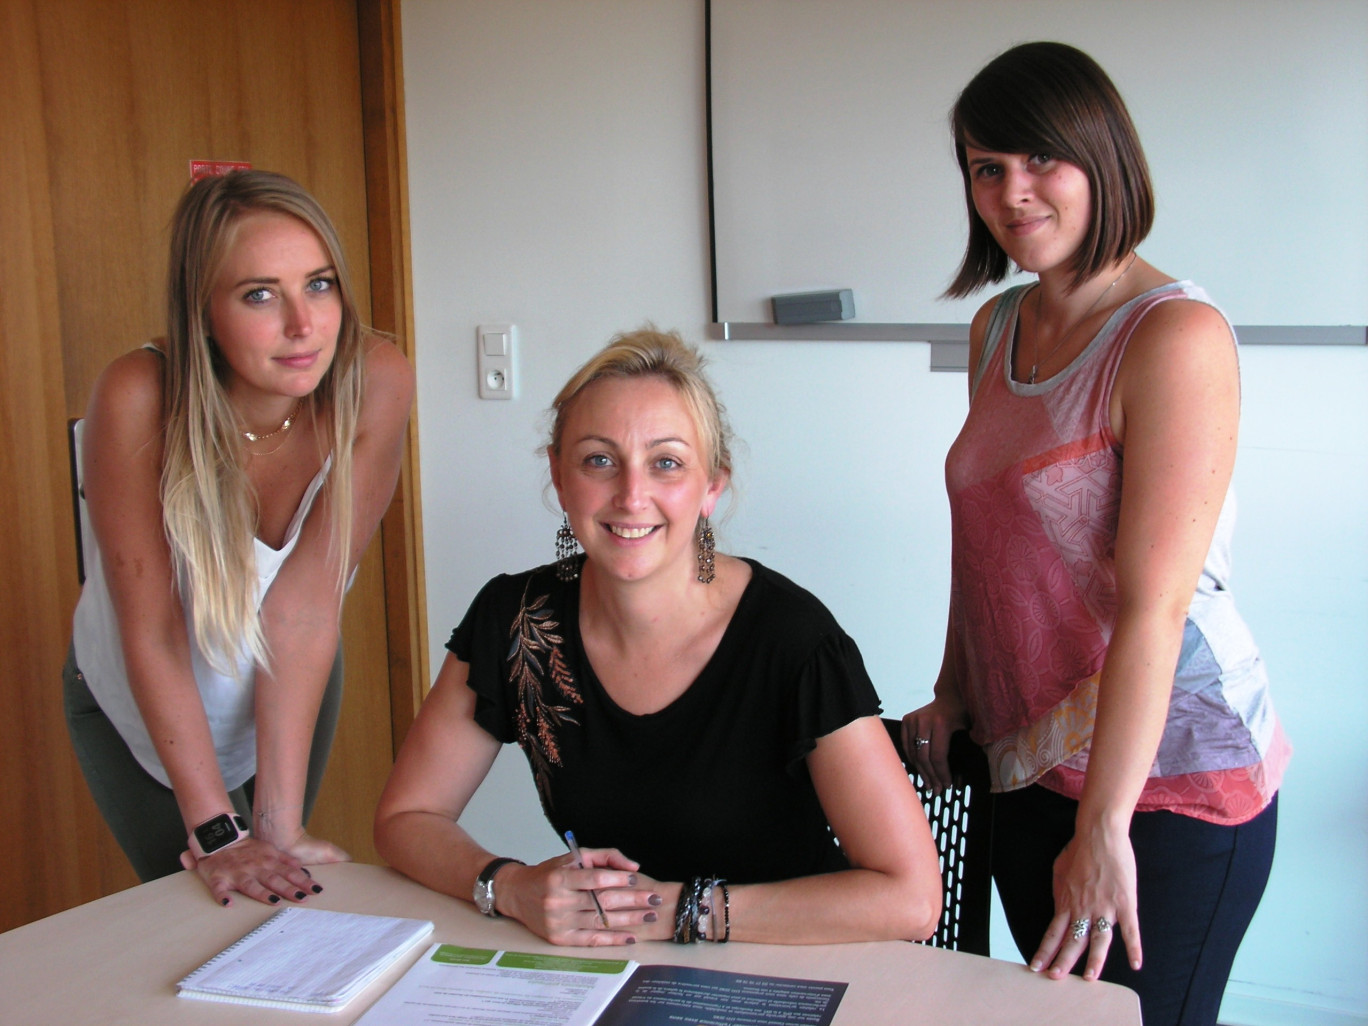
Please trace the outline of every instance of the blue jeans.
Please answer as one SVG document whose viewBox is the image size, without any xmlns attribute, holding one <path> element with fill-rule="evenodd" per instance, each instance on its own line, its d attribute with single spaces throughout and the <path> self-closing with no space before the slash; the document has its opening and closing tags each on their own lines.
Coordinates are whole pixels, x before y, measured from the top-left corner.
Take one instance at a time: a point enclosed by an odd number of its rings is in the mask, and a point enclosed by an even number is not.
<svg viewBox="0 0 1368 1026">
<path fill-rule="evenodd" d="M 1139 993 L 1144 1026 L 1214 1026 L 1235 954 L 1263 894 L 1272 863 L 1276 837 L 1277 795 L 1267 808 L 1247 823 L 1226 827 L 1168 811 L 1136 812 L 1129 831 L 1137 868 L 1138 915 L 1144 963 L 1138 972 L 1131 969 L 1119 930 L 1114 934 L 1101 979 L 1129 987 Z M 1054 913 L 1052 874 L 1054 860 L 1073 836 L 1077 802 L 1036 785 L 994 796 L 993 873 L 1013 938 L 1024 959 L 1033 957 Z M 1073 971 L 1081 972 L 1085 959 L 1080 959 Z"/>
<path fill-rule="evenodd" d="M 71 739 L 85 780 L 104 819 L 142 882 L 180 872 L 179 855 L 187 848 L 187 833 L 173 791 L 160 783 L 142 768 L 92 695 L 75 662 L 74 649 L 69 654 L 63 673 L 65 714 Z M 343 679 L 342 650 L 340 644 L 321 703 L 311 748 L 304 799 L 304 822 L 309 818 L 320 785 L 340 713 Z M 238 812 L 251 823 L 254 777 L 228 794 Z"/>
</svg>

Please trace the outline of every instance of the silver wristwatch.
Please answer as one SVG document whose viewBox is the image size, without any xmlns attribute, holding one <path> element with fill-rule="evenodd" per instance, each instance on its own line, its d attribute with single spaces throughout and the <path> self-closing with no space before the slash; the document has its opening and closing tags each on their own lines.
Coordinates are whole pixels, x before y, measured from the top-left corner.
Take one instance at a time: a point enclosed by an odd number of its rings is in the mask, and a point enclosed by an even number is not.
<svg viewBox="0 0 1368 1026">
<path fill-rule="evenodd" d="M 473 902 L 482 914 L 494 918 L 501 917 L 495 908 L 494 876 L 505 864 L 514 863 L 525 866 L 520 860 L 504 857 L 494 859 L 485 866 L 476 879 L 473 892 Z"/>
</svg>

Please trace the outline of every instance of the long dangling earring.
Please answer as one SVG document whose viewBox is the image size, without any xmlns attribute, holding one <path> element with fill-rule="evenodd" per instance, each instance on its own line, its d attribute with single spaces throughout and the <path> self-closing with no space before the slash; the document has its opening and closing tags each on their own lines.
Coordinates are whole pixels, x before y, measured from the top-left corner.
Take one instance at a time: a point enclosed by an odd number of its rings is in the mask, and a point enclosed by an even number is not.
<svg viewBox="0 0 1368 1026">
<path fill-rule="evenodd" d="M 563 514 L 563 521 L 556 534 L 556 577 L 563 582 L 570 582 L 579 578 L 580 570 L 576 557 L 577 551 L 577 541 L 568 521 L 568 514 Z"/>
<path fill-rule="evenodd" d="M 714 553 L 715 549 L 715 536 L 707 515 L 703 515 L 700 520 L 697 535 L 697 542 L 698 546 L 697 559 L 698 568 L 697 579 L 700 583 L 711 584 L 716 577 Z"/>
</svg>

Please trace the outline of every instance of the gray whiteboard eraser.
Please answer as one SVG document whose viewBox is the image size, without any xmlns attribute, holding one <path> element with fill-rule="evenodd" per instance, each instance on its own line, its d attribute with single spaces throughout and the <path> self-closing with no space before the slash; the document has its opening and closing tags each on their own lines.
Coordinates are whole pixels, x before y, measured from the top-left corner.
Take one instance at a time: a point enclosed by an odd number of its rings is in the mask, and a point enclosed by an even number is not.
<svg viewBox="0 0 1368 1026">
<path fill-rule="evenodd" d="M 854 310 L 853 293 L 852 289 L 841 289 L 772 296 L 773 321 L 777 324 L 813 323 L 851 319 L 855 316 Z"/>
</svg>

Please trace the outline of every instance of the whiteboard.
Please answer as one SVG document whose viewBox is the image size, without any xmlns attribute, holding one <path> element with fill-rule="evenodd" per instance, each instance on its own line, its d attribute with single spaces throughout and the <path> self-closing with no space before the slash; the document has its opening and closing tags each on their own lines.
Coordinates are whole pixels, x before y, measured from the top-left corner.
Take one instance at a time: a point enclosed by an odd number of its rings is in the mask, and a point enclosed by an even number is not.
<svg viewBox="0 0 1368 1026">
<path fill-rule="evenodd" d="M 771 295 L 831 288 L 853 288 L 857 322 L 963 324 L 989 293 L 956 302 L 938 299 L 959 264 L 967 231 L 963 196 L 947 114 L 960 89 L 993 55 L 1020 41 L 1056 38 L 1094 55 L 1122 91 L 1146 148 L 1157 197 L 1156 225 L 1140 253 L 1165 272 L 1201 283 L 1237 325 L 1368 325 L 1368 4 L 1361 0 L 1148 0 L 1144 3 L 1099 0 L 711 0 L 711 111 L 717 320 L 768 323 Z"/>
</svg>

